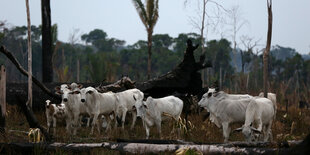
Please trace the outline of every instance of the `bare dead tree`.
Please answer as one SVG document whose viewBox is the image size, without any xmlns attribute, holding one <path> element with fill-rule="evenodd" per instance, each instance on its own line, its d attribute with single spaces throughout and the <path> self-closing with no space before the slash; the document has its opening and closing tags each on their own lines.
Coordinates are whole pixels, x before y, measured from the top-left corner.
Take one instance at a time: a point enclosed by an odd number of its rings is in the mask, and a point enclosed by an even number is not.
<svg viewBox="0 0 310 155">
<path fill-rule="evenodd" d="M 228 30 L 231 32 L 231 36 L 233 45 L 233 54 L 234 56 L 233 61 L 236 68 L 237 68 L 236 56 L 237 52 L 236 50 L 237 46 L 237 40 L 236 42 L 237 37 L 237 34 L 240 30 L 247 22 L 247 20 L 243 18 L 242 17 L 242 13 L 240 8 L 237 4 L 236 6 L 232 6 L 232 8 L 231 9 L 227 11 L 228 18 L 230 19 L 227 23 L 227 24 L 232 27 Z"/>
<path fill-rule="evenodd" d="M 272 23 L 273 19 L 272 10 L 272 0 L 267 0 L 267 4 L 268 18 L 268 24 L 267 41 L 265 51 L 264 50 L 263 56 L 264 70 L 263 68 L 264 77 L 263 75 L 264 85 L 264 97 L 267 97 L 268 87 L 268 61 L 271 44 L 272 32 Z"/>
<path fill-rule="evenodd" d="M 27 21 L 28 31 L 28 41 L 27 39 L 28 47 L 28 100 L 26 104 L 30 107 L 28 108 L 32 108 L 32 53 L 31 36 L 31 24 L 30 15 L 29 0 L 25 0 L 26 2 Z"/>
<path fill-rule="evenodd" d="M 240 51 L 241 57 L 242 69 L 242 73 L 244 73 L 245 63 L 246 63 L 245 60 L 245 52 L 250 53 L 248 54 L 253 54 L 253 51 L 255 47 L 259 45 L 260 39 L 256 40 L 254 40 L 254 37 L 250 37 L 245 35 L 242 35 L 240 38 L 240 40 L 244 48 L 245 49 Z"/>
<path fill-rule="evenodd" d="M 22 66 L 18 61 L 14 55 L 10 52 L 3 46 L 1 46 L 0 49 L 0 53 L 3 53 L 16 67 L 22 74 L 22 75 L 26 76 L 30 75 L 28 73 Z M 32 76 L 33 83 L 35 83 L 40 89 L 51 97 L 57 99 L 59 101 L 61 101 L 61 97 L 58 95 L 57 95 L 50 90 L 42 83 L 34 77 Z"/>
<path fill-rule="evenodd" d="M 74 49 L 74 45 L 78 42 L 79 42 L 81 37 L 80 30 L 78 29 L 72 29 L 74 30 L 70 33 L 69 38 L 69 42 Z M 76 76 L 76 82 L 79 82 L 80 80 L 80 60 L 81 59 L 77 58 L 76 63 L 76 69 L 77 73 Z"/>
<path fill-rule="evenodd" d="M 202 0 L 202 4 L 200 4 L 200 0 L 197 0 L 198 3 L 197 16 L 193 17 L 190 17 L 190 22 L 193 26 L 196 29 L 200 32 L 201 52 L 202 55 L 206 54 L 205 53 L 205 47 L 207 40 L 208 42 L 207 36 L 210 28 L 212 31 L 216 31 L 217 26 L 223 21 L 222 14 L 223 10 L 226 11 L 226 9 L 221 5 L 215 1 L 211 0 Z M 206 82 L 205 81 L 205 72 L 204 68 L 201 72 L 202 80 L 202 85 L 204 86 Z M 184 6 L 188 5 L 188 0 L 184 0 Z M 210 10 L 210 13 L 208 13 L 208 10 Z M 208 8 L 206 7 L 211 6 Z"/>
</svg>

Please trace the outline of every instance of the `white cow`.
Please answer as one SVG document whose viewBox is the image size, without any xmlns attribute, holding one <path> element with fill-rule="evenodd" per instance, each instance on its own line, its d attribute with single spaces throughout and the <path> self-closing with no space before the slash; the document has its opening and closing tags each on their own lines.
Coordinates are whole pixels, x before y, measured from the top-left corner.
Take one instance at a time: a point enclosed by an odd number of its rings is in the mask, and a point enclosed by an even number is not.
<svg viewBox="0 0 310 155">
<path fill-rule="evenodd" d="M 82 115 L 88 114 L 87 107 L 86 109 L 85 105 L 80 102 L 81 98 L 80 94 L 75 94 L 75 92 L 82 86 L 77 87 L 79 88 L 74 88 L 76 91 L 72 91 L 71 89 L 73 89 L 70 87 L 66 87 L 63 85 L 60 87 L 56 87 L 56 93 L 62 95 L 62 103 L 65 104 L 66 108 L 67 117 L 66 122 L 66 126 L 67 132 L 71 134 L 71 130 L 73 126 L 73 135 L 76 135 L 76 131 L 78 127 L 80 127 L 79 117 Z"/>
<path fill-rule="evenodd" d="M 273 104 L 275 111 L 276 112 L 277 110 L 277 103 L 276 94 L 272 93 L 267 93 L 267 98 L 271 100 Z M 259 97 L 264 97 L 264 93 L 262 91 L 259 95 Z M 276 113 L 274 115 L 274 117 L 276 117 Z"/>
<path fill-rule="evenodd" d="M 144 95 L 139 89 L 134 88 L 134 89 L 125 90 L 125 91 L 117 93 L 115 93 L 117 101 L 116 106 L 117 104 L 117 107 L 116 112 L 118 116 L 122 115 L 122 129 L 124 129 L 124 124 L 127 112 L 131 112 L 132 114 L 132 122 L 131 129 L 133 129 L 135 124 L 137 115 L 135 110 L 132 108 L 134 107 L 136 102 L 142 102 Z M 116 123 L 115 125 L 117 125 Z"/>
<path fill-rule="evenodd" d="M 230 125 L 231 123 L 244 122 L 245 120 L 245 116 L 246 108 L 249 103 L 251 100 L 252 96 L 246 94 L 242 95 L 234 94 L 228 94 L 222 91 L 218 92 L 213 88 L 209 88 L 208 92 L 204 94 L 202 98 L 199 102 L 198 104 L 199 106 L 205 108 L 209 113 L 210 111 L 210 118 L 211 122 L 215 123 L 216 126 L 220 128 L 222 127 L 223 128 L 223 132 L 224 142 L 228 142 L 229 135 L 231 130 Z"/>
<path fill-rule="evenodd" d="M 85 105 L 87 110 L 93 119 L 93 121 L 91 125 L 92 126 L 90 134 L 93 134 L 93 129 L 96 124 L 97 124 L 97 128 L 99 133 L 100 133 L 99 125 L 97 122 L 99 115 L 105 115 L 108 124 L 106 130 L 111 129 L 110 124 L 111 121 L 109 115 L 114 114 L 116 110 L 116 97 L 114 93 L 112 92 L 103 93 L 99 93 L 95 88 L 91 87 L 87 87 L 80 90 L 79 92 L 81 95 L 81 102 Z"/>
<path fill-rule="evenodd" d="M 276 110 L 274 107 L 274 103 L 269 99 L 262 97 L 256 97 L 251 100 L 251 101 L 247 107 L 246 112 L 246 117 L 244 125 L 240 128 L 234 130 L 238 131 L 242 131 L 245 137 L 246 141 L 250 142 L 254 140 L 254 132 L 258 133 L 262 133 L 260 132 L 263 131 L 263 139 L 266 143 L 270 137 L 271 142 L 272 140 L 272 134 L 271 129 L 272 123 L 275 118 Z M 257 129 L 252 126 L 252 124 L 255 125 L 255 124 L 258 126 Z"/>
<path fill-rule="evenodd" d="M 144 101 L 136 102 L 137 116 L 142 118 L 143 123 L 146 130 L 146 138 L 148 139 L 149 137 L 150 127 L 154 125 L 156 126 L 160 137 L 161 137 L 161 122 L 167 118 L 173 117 L 177 122 L 182 112 L 183 106 L 183 101 L 180 99 L 174 96 L 166 96 L 168 97 L 154 99 L 156 98 L 148 97 L 147 99 L 144 103 Z M 169 117 L 166 116 L 168 113 Z"/>
<path fill-rule="evenodd" d="M 63 103 L 57 105 L 49 103 L 51 102 L 50 100 L 46 100 L 46 111 L 47 127 L 47 132 L 49 132 L 51 127 L 51 123 L 54 123 L 52 124 L 53 130 L 53 134 L 56 135 L 56 126 L 57 120 L 62 120 L 66 119 L 67 116 L 65 112 L 67 110 L 65 110 L 66 108 L 64 104 L 61 104 Z"/>
</svg>

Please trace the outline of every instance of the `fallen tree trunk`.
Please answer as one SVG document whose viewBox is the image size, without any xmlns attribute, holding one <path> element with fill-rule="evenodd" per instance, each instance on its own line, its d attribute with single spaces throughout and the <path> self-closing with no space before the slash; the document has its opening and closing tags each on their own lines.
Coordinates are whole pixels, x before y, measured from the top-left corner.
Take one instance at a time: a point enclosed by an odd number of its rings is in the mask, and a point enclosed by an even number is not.
<svg viewBox="0 0 310 155">
<path fill-rule="evenodd" d="M 195 145 L 183 144 L 158 144 L 136 143 L 122 143 L 106 142 L 101 143 L 89 143 L 91 144 L 79 143 L 70 144 L 62 143 L 49 143 L 51 144 L 43 143 L 18 143 L 0 144 L 0 147 L 9 148 L 14 148 L 21 151 L 29 153 L 33 153 L 34 148 L 41 148 L 42 153 L 56 150 L 69 151 L 72 153 L 90 152 L 93 149 L 102 149 L 102 148 L 110 150 L 118 151 L 124 153 L 144 154 L 147 153 L 154 153 L 156 154 L 165 152 L 166 153 L 173 153 L 177 150 L 181 148 L 188 148 L 193 149 L 199 151 L 204 154 L 224 154 L 222 153 L 229 154 L 267 154 L 284 153 L 291 148 L 269 148 L 247 147 L 242 147 L 234 146 L 236 147 L 222 145 L 218 144 L 205 145 L 201 145 L 193 144 Z M 7 152 L 0 152 L 1 153 L 9 153 Z"/>
<path fill-rule="evenodd" d="M 22 110 L 22 111 L 26 118 L 30 128 L 39 128 L 44 136 L 46 141 L 49 142 L 52 140 L 46 129 L 41 126 L 35 116 L 31 108 L 29 108 L 25 102 L 18 96 L 15 97 L 19 100 L 18 105 Z"/>
</svg>

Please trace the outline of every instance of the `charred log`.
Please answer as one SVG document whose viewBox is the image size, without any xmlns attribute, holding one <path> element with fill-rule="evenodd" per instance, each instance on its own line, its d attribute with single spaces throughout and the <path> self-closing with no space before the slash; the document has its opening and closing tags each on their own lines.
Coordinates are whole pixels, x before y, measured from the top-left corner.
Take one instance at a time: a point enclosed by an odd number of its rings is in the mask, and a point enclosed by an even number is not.
<svg viewBox="0 0 310 155">
<path fill-rule="evenodd" d="M 19 96 L 18 96 L 15 97 L 19 100 L 18 105 L 21 109 L 26 118 L 30 128 L 39 128 L 43 134 L 47 142 L 51 141 L 51 137 L 50 136 L 47 132 L 46 129 L 41 126 L 35 116 L 32 110 L 27 105 Z"/>
<path fill-rule="evenodd" d="M 130 79 L 129 77 L 125 76 L 123 77 L 119 80 L 114 83 L 106 85 L 101 84 L 95 88 L 101 93 L 110 91 L 114 92 L 118 92 L 123 91 L 129 89 L 135 88 L 135 82 Z"/>
<path fill-rule="evenodd" d="M 199 94 L 202 90 L 202 84 L 201 75 L 198 71 L 207 67 L 212 67 L 210 62 L 205 63 L 205 55 L 201 55 L 198 63 L 194 57 L 194 52 L 198 47 L 198 45 L 193 46 L 192 41 L 188 39 L 187 44 L 187 48 L 184 55 L 183 61 L 175 68 L 171 71 L 157 78 L 151 79 L 145 82 L 137 83 L 137 88 L 144 92 L 146 96 L 161 97 L 173 94 L 175 92 L 183 93 L 187 93 L 195 95 Z"/>
</svg>

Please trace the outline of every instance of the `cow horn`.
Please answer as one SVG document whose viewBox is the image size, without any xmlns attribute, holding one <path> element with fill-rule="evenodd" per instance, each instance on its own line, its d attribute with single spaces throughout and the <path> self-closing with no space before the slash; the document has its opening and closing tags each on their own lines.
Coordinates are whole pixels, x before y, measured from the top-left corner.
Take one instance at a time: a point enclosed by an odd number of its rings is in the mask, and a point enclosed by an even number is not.
<svg viewBox="0 0 310 155">
<path fill-rule="evenodd" d="M 239 128 L 233 130 L 233 132 L 239 132 L 243 130 L 243 126 Z"/>
<path fill-rule="evenodd" d="M 250 127 L 252 131 L 256 132 L 257 133 L 261 134 L 261 131 L 253 127 Z"/>
</svg>

